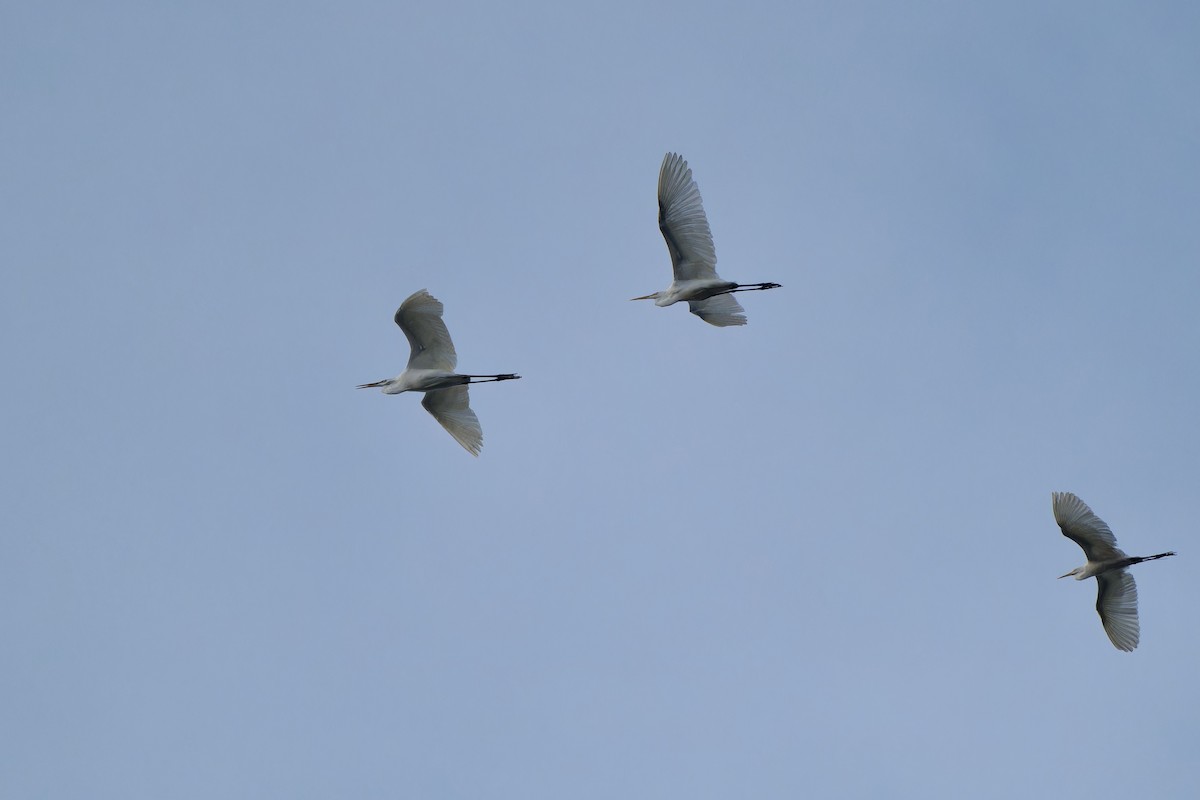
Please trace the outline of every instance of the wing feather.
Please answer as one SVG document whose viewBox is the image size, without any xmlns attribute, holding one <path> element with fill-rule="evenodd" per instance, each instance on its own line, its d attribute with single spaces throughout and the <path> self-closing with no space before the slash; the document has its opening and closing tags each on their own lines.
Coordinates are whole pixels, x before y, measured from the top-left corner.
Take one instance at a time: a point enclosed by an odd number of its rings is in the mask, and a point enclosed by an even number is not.
<svg viewBox="0 0 1200 800">
<path fill-rule="evenodd" d="M 1052 497 L 1053 509 L 1056 521 L 1062 530 L 1064 535 L 1077 543 L 1082 548 L 1089 562 L 1096 562 L 1125 557 L 1125 553 L 1116 546 L 1116 539 L 1110 528 L 1079 498 L 1071 492 L 1053 492 Z"/>
<path fill-rule="evenodd" d="M 666 153 L 661 167 L 658 186 L 659 226 L 670 252 L 675 280 L 685 280 L 717 277 L 715 269 L 716 261 L 715 248 L 698 187 L 685 160 L 676 153 Z"/>
<path fill-rule="evenodd" d="M 447 329 L 442 319 L 443 304 L 423 289 L 409 296 L 397 310 L 394 319 L 409 341 L 411 351 L 407 365 L 408 369 L 434 369 L 454 371 L 457 361 L 456 352 Z"/>
<path fill-rule="evenodd" d="M 469 397 L 468 388 L 466 384 L 444 389 L 426 392 L 421 405 L 466 449 L 473 455 L 478 456 L 482 446 L 482 430 L 476 415 L 469 406 Z"/>
<path fill-rule="evenodd" d="M 745 325 L 747 321 L 743 308 L 731 294 L 722 294 L 698 301 L 689 301 L 689 308 L 691 312 L 710 324 L 720 327 Z"/>
<path fill-rule="evenodd" d="M 1105 630 L 1114 646 L 1123 651 L 1132 651 L 1138 646 L 1140 633 L 1137 607 L 1137 590 L 1133 575 L 1126 569 L 1117 569 L 1097 575 L 1098 593 L 1096 607 Z"/>
</svg>

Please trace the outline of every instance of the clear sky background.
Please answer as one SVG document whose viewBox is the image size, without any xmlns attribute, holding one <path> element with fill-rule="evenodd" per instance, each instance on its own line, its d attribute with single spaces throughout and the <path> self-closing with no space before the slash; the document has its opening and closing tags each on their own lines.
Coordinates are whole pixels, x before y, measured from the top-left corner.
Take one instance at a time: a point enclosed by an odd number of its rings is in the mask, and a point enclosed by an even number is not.
<svg viewBox="0 0 1200 800">
<path fill-rule="evenodd" d="M 1200 11 L 1194 3 L 265 3 L 7 3 L 0 12 L 0 229 L 4 374 L 0 522 L 0 795 L 11 798 L 1002 798 L 1193 797 L 1200 782 L 1197 489 L 1200 478 L 1200 222 Z M 656 225 L 656 173 L 667 150 L 688 158 L 704 196 L 724 277 L 785 286 L 743 297 L 750 325 L 718 330 L 677 308 L 626 302 L 670 283 L 669 257 Z M 421 287 L 442 300 L 464 372 L 520 372 L 524 380 L 472 389 L 486 444 L 473 459 L 420 408 L 419 399 L 352 388 L 400 373 L 409 352 L 391 314 Z M 1054 579 L 1085 560 L 1051 516 L 1050 492 L 1076 491 L 1137 555 L 1175 549 L 1180 557 L 1138 567 L 1143 645 L 1131 656 L 1114 650 L 1094 613 L 1095 584 Z"/>
</svg>

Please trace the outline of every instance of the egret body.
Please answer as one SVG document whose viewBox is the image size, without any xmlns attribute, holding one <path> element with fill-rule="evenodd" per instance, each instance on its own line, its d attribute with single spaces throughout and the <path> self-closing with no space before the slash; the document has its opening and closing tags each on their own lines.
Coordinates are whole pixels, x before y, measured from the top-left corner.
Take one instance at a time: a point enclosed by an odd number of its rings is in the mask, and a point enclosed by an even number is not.
<svg viewBox="0 0 1200 800">
<path fill-rule="evenodd" d="M 421 405 L 466 449 L 477 457 L 482 447 L 482 431 L 477 417 L 470 407 L 467 384 L 508 380 L 520 378 L 515 374 L 483 375 L 467 375 L 454 372 L 458 356 L 442 318 L 443 304 L 423 289 L 406 298 L 395 314 L 394 319 L 409 341 L 411 350 L 406 369 L 397 377 L 360 385 L 356 388 L 380 388 L 384 394 L 397 394 L 410 391 L 426 393 Z"/>
<path fill-rule="evenodd" d="M 1140 634 L 1137 606 L 1137 591 L 1135 582 L 1127 567 L 1138 563 L 1176 555 L 1173 551 L 1143 557 L 1130 557 L 1116 546 L 1116 539 L 1110 528 L 1077 496 L 1068 492 L 1053 492 L 1052 501 L 1055 518 L 1064 535 L 1077 543 L 1084 551 L 1088 563 L 1058 577 L 1063 578 L 1073 576 L 1078 580 L 1096 577 L 1098 588 L 1096 607 L 1105 630 L 1114 646 L 1123 651 L 1131 652 L 1138 646 Z"/>
<path fill-rule="evenodd" d="M 733 296 L 734 292 L 780 288 L 778 283 L 741 284 L 723 280 L 716 272 L 715 248 L 698 187 L 685 160 L 676 153 L 666 153 L 661 167 L 658 188 L 659 226 L 671 256 L 674 278 L 668 289 L 632 299 L 651 299 L 660 307 L 687 300 L 691 312 L 712 325 L 724 327 L 747 324 L 744 310 Z"/>
</svg>

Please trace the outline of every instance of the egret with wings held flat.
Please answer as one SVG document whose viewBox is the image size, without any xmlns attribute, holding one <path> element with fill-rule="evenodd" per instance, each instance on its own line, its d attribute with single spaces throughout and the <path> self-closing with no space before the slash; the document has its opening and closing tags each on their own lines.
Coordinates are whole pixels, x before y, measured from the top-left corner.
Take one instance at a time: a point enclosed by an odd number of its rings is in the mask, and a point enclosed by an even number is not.
<svg viewBox="0 0 1200 800">
<path fill-rule="evenodd" d="M 659 226 L 669 250 L 675 278 L 668 289 L 632 299 L 652 299 L 658 307 L 668 306 L 681 301 L 687 301 L 691 312 L 712 325 L 724 327 L 747 324 L 744 310 L 733 296 L 734 292 L 780 288 L 777 283 L 739 284 L 721 279 L 717 274 L 715 248 L 698 187 L 685 160 L 676 153 L 666 153 L 661 167 L 658 188 Z"/>
<path fill-rule="evenodd" d="M 1137 563 L 1176 555 L 1173 551 L 1145 557 L 1130 557 L 1117 547 L 1115 537 L 1108 525 L 1096 516 L 1088 506 L 1071 492 L 1053 492 L 1052 501 L 1055 518 L 1064 535 L 1077 543 L 1084 551 L 1088 563 L 1058 577 L 1062 578 L 1073 576 L 1078 580 L 1096 576 L 1098 588 L 1096 607 L 1105 630 L 1113 644 L 1119 649 L 1128 652 L 1134 650 L 1139 642 L 1139 624 L 1137 610 L 1137 590 L 1134 580 L 1127 567 Z"/>
<path fill-rule="evenodd" d="M 482 430 L 476 415 L 470 408 L 467 384 L 508 380 L 520 378 L 515 374 L 485 375 L 467 375 L 454 372 L 457 360 L 456 352 L 442 318 L 443 304 L 423 289 L 406 298 L 395 314 L 394 319 L 410 343 L 411 351 L 406 369 L 397 377 L 360 385 L 356 388 L 381 387 L 384 394 L 397 394 L 408 391 L 425 392 L 422 406 L 465 448 L 477 457 L 482 447 Z"/>
</svg>

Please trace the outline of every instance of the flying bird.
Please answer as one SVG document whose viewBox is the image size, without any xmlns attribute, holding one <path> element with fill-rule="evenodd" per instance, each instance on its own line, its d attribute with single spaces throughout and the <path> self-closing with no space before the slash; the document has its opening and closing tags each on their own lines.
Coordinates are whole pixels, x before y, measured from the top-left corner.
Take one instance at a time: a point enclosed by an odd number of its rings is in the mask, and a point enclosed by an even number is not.
<svg viewBox="0 0 1200 800">
<path fill-rule="evenodd" d="M 747 324 L 744 310 L 733 296 L 734 292 L 780 288 L 778 283 L 739 284 L 721 279 L 717 274 L 715 248 L 698 187 L 685 160 L 678 154 L 666 153 L 661 167 L 658 188 L 659 226 L 671 256 L 674 278 L 668 289 L 632 299 L 653 299 L 657 306 L 663 307 L 687 300 L 691 312 L 710 324 L 721 327 Z"/>
<path fill-rule="evenodd" d="M 1137 591 L 1134 579 L 1126 568 L 1134 564 L 1176 555 L 1173 551 L 1145 557 L 1130 557 L 1117 547 L 1115 537 L 1108 525 L 1098 518 L 1080 498 L 1070 492 L 1053 492 L 1052 501 L 1055 518 L 1064 535 L 1078 544 L 1084 551 L 1088 563 L 1059 577 L 1074 576 L 1077 581 L 1095 576 L 1098 586 L 1097 609 L 1104 628 L 1114 646 L 1123 651 L 1132 652 L 1139 644 L 1139 624 L 1137 610 Z"/>
<path fill-rule="evenodd" d="M 520 378 L 515 374 L 485 375 L 467 375 L 454 372 L 457 361 L 456 351 L 442 318 L 443 304 L 423 289 L 406 298 L 395 314 L 394 319 L 409 341 L 411 351 L 406 369 L 397 377 L 359 385 L 358 389 L 380 387 L 384 394 L 397 394 L 409 391 L 425 392 L 422 406 L 469 452 L 477 457 L 482 447 L 482 430 L 476 415 L 470 408 L 467 384 L 508 380 Z"/>
</svg>

